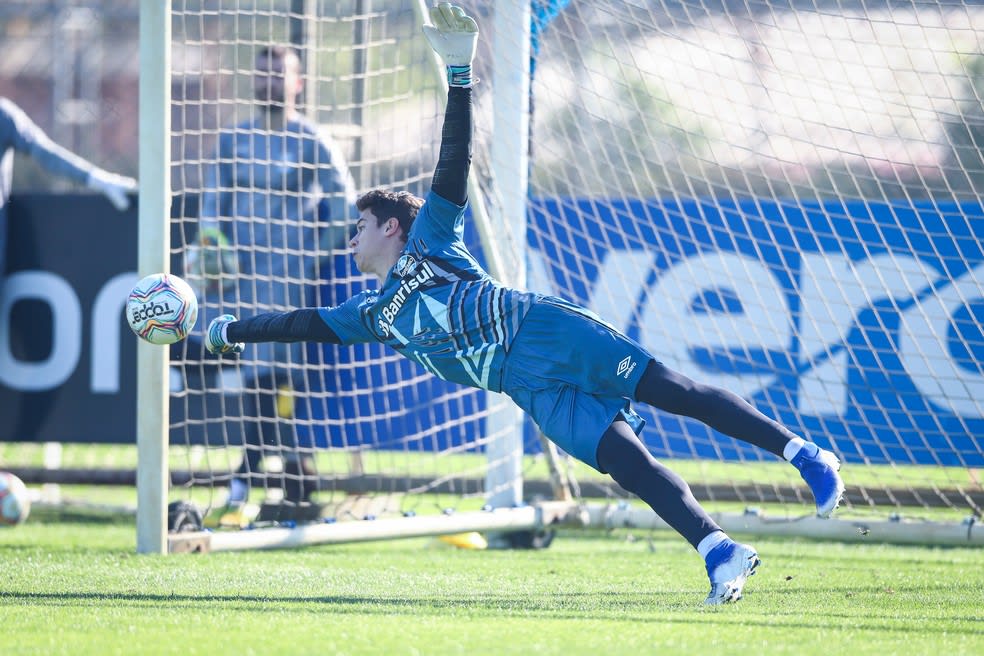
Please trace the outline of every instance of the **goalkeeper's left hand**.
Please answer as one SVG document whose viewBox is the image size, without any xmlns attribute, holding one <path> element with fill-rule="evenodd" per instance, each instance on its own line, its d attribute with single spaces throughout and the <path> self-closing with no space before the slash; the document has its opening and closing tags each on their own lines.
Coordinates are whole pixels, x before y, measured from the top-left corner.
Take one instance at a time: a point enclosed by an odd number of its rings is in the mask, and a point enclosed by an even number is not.
<svg viewBox="0 0 984 656">
<path fill-rule="evenodd" d="M 137 192 L 138 186 L 137 181 L 132 178 L 111 173 L 100 169 L 96 169 L 90 173 L 87 182 L 87 187 L 106 196 L 118 211 L 125 211 L 130 205 L 129 193 Z"/>
<path fill-rule="evenodd" d="M 447 66 L 470 66 L 475 55 L 479 32 L 477 24 L 474 19 L 466 15 L 462 8 L 443 1 L 429 10 L 432 25 L 425 24 L 422 29 L 432 48 L 444 61 Z"/>
<path fill-rule="evenodd" d="M 212 320 L 208 327 L 205 342 L 206 347 L 209 352 L 216 355 L 227 354 L 238 354 L 243 352 L 245 348 L 245 343 L 232 343 L 227 340 L 227 328 L 229 324 L 237 320 L 236 317 L 230 314 L 224 314 Z"/>
</svg>

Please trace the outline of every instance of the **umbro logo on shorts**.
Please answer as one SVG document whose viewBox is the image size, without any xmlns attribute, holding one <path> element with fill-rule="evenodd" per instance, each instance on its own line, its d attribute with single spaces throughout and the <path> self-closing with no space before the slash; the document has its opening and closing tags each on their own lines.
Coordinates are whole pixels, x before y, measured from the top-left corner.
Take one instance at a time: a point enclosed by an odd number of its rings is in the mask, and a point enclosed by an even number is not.
<svg viewBox="0 0 984 656">
<path fill-rule="evenodd" d="M 628 378 L 636 367 L 637 363 L 632 361 L 631 356 L 627 356 L 618 363 L 616 375 L 628 379 Z"/>
</svg>

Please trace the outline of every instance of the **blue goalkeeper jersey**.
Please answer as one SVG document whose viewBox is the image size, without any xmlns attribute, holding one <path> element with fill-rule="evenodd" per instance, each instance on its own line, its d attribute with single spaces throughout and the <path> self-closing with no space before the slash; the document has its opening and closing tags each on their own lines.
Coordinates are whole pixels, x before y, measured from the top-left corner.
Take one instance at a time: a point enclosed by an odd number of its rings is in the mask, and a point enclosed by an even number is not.
<svg viewBox="0 0 984 656">
<path fill-rule="evenodd" d="M 507 288 L 491 278 L 467 249 L 463 241 L 463 218 L 465 209 L 431 192 L 421 207 L 408 235 L 408 243 L 380 289 L 361 292 L 337 307 L 321 308 L 320 317 L 337 335 L 343 344 L 382 342 L 445 380 L 498 392 L 501 388 L 503 362 L 522 321 L 536 298 L 535 294 Z"/>
</svg>

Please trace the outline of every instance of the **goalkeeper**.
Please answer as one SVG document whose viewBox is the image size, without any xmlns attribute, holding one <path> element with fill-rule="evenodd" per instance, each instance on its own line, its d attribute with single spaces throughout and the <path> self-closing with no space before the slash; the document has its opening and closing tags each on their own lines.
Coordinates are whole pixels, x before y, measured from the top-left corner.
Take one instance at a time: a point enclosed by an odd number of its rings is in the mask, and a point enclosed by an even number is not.
<svg viewBox="0 0 984 656">
<path fill-rule="evenodd" d="M 344 246 L 345 233 L 355 214 L 355 186 L 339 146 L 296 107 L 303 85 L 300 55 L 290 47 L 275 45 L 262 48 L 256 53 L 253 80 L 255 115 L 220 132 L 214 164 L 207 169 L 202 198 L 198 248 L 191 249 L 186 264 L 188 278 L 202 287 L 202 324 L 227 312 L 284 310 L 314 301 L 321 256 Z M 297 437 L 286 420 L 293 415 L 292 391 L 301 383 L 302 349 L 271 343 L 255 351 L 253 361 L 239 363 L 244 391 L 241 397 L 244 455 L 230 482 L 227 503 L 207 515 L 206 525 L 245 523 L 242 513 L 252 485 L 258 480 L 270 482 L 270 475 L 258 476 L 265 456 L 279 453 L 284 459 L 282 483 L 286 505 L 279 510 L 287 517 L 311 498 L 314 460 L 300 449 Z M 175 350 L 193 363 L 203 352 L 196 338 Z"/>
<path fill-rule="evenodd" d="M 676 414 L 696 418 L 719 431 L 765 449 L 792 462 L 812 489 L 820 516 L 828 516 L 839 503 L 844 490 L 836 456 L 796 436 L 733 393 L 695 382 L 665 367 L 640 346 L 585 309 L 560 299 L 508 288 L 495 281 L 479 265 L 462 242 L 467 180 L 471 156 L 473 59 L 478 33 L 476 23 L 459 8 L 443 3 L 431 11 L 432 24 L 423 27 L 429 42 L 446 63 L 450 85 L 439 159 L 426 200 L 404 192 L 370 191 L 357 201 L 360 214 L 350 245 L 359 270 L 379 277 L 381 289 L 359 293 L 336 307 L 263 314 L 238 322 L 231 316 L 218 317 L 208 327 L 207 348 L 216 353 L 241 353 L 246 342 L 314 341 L 343 344 L 382 342 L 446 380 L 507 394 L 532 417 L 544 434 L 569 453 L 612 478 L 625 489 L 637 495 L 696 548 L 705 561 L 711 587 L 705 603 L 718 604 L 740 599 L 746 579 L 761 562 L 754 548 L 732 541 L 697 502 L 686 483 L 652 456 L 637 436 L 645 423 L 630 407 L 633 400 Z"/>
</svg>

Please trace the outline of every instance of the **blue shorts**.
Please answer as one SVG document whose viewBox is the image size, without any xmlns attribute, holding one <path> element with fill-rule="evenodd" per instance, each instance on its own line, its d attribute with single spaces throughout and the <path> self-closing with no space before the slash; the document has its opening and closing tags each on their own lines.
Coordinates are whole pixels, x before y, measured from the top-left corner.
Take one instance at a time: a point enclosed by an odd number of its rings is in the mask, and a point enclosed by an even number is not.
<svg viewBox="0 0 984 656">
<path fill-rule="evenodd" d="M 530 416 L 544 434 L 566 452 L 598 470 L 597 450 L 600 439 L 614 420 L 623 418 L 638 435 L 646 422 L 630 408 L 639 381 L 653 357 L 641 346 L 587 310 L 554 297 L 543 297 L 536 302 L 524 318 L 505 360 L 502 391 Z"/>
</svg>

